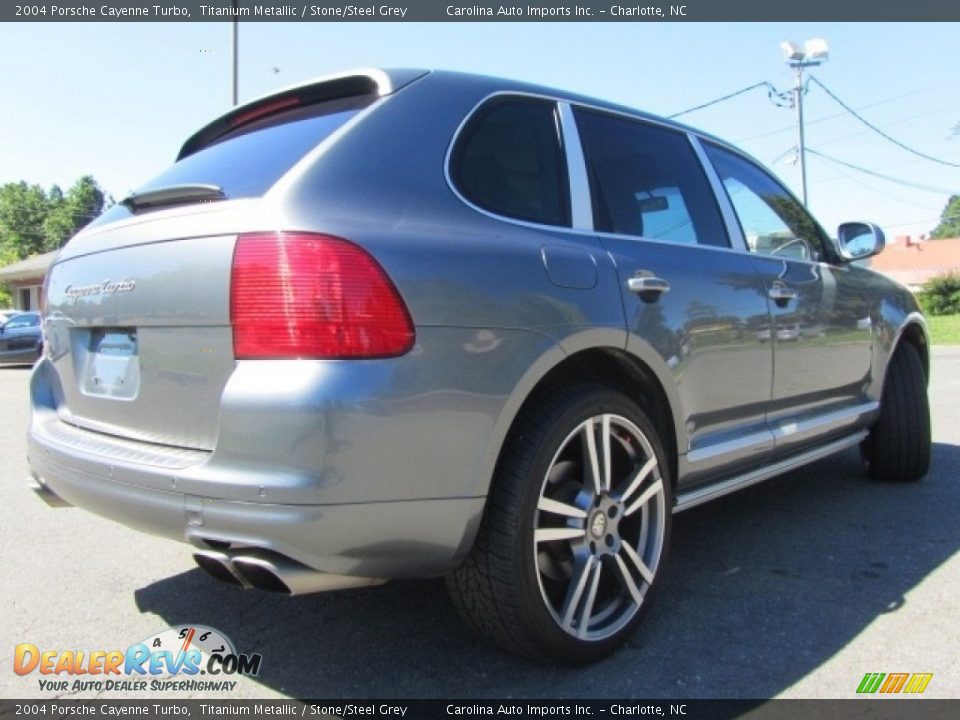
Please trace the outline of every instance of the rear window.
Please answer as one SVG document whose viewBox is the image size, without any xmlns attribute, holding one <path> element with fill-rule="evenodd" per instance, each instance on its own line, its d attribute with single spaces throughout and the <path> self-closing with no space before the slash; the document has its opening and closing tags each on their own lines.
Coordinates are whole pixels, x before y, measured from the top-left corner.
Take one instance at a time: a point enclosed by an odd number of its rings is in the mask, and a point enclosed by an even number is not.
<svg viewBox="0 0 960 720">
<path fill-rule="evenodd" d="M 496 99 L 474 115 L 464 132 L 454 153 L 452 165 L 452 179 L 464 197 L 483 209 L 506 217 L 550 225 L 569 225 L 567 178 L 560 140 L 560 134 L 554 103 L 526 98 Z"/>
<path fill-rule="evenodd" d="M 179 185 L 210 184 L 221 187 L 227 199 L 260 197 L 304 156 L 358 113 L 369 99 L 325 103 L 278 113 L 235 130 L 179 161 L 137 189 L 137 193 Z M 101 224 L 131 216 L 131 210 L 118 203 L 94 223 Z"/>
</svg>

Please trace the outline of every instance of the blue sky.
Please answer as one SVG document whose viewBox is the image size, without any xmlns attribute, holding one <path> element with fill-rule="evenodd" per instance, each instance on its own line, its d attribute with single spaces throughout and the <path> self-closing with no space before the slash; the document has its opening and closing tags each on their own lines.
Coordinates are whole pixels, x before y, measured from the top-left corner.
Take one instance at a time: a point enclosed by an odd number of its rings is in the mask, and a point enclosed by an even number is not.
<svg viewBox="0 0 960 720">
<path fill-rule="evenodd" d="M 831 45 L 831 61 L 812 72 L 843 100 L 896 139 L 934 157 L 960 164 L 960 136 L 950 132 L 960 121 L 958 24 L 776 23 L 683 24 L 679 23 L 462 23 L 316 24 L 240 23 L 240 101 L 313 77 L 354 67 L 436 67 L 507 76 L 564 88 L 662 114 L 672 114 L 764 80 L 786 91 L 793 80 L 778 47 L 780 41 L 824 37 Z M 92 174 L 118 199 L 172 162 L 180 143 L 200 126 L 230 107 L 230 23 L 5 24 L 0 25 L 0 139 L 0 183 L 14 181 L 68 186 L 82 174 Z M 932 230 L 950 193 L 960 193 L 960 168 L 943 166 L 908 153 L 862 126 L 813 85 L 805 99 L 808 146 L 832 157 L 927 188 L 909 188 L 813 157 L 808 160 L 810 207 L 830 232 L 843 220 L 864 219 L 880 223 L 890 236 Z M 784 161 L 797 141 L 794 111 L 773 105 L 761 89 L 681 118 L 738 145 L 769 166 L 799 195 L 799 171 Z"/>
</svg>

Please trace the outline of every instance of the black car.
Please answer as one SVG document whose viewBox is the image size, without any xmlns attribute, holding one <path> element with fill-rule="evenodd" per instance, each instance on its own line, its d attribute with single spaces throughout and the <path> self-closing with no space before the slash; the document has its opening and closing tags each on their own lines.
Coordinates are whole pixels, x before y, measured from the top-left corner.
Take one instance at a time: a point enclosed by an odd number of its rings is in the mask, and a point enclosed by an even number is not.
<svg viewBox="0 0 960 720">
<path fill-rule="evenodd" d="M 14 316 L 0 326 L 0 364 L 31 364 L 40 356 L 42 349 L 41 317 L 39 312 L 25 312 Z"/>
</svg>

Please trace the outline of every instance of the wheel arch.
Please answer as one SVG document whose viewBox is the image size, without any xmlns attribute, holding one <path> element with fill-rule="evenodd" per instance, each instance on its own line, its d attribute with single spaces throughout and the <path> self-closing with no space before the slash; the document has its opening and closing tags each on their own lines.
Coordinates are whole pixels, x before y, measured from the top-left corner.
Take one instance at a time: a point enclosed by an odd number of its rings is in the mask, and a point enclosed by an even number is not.
<svg viewBox="0 0 960 720">
<path fill-rule="evenodd" d="M 672 483 L 676 486 L 678 465 L 678 435 L 673 406 L 663 384 L 650 366 L 641 359 L 620 348 L 605 346 L 587 348 L 566 356 L 547 370 L 534 384 L 511 419 L 498 452 L 495 468 L 501 461 L 506 441 L 527 412 L 554 388 L 578 384 L 598 384 L 622 393 L 640 406 L 661 433 L 661 440 L 667 455 Z"/>
<path fill-rule="evenodd" d="M 930 341 L 925 321 L 919 313 L 911 313 L 899 329 L 892 343 L 884 371 L 884 380 L 889 366 L 889 360 L 905 344 L 909 344 L 917 351 L 922 364 L 926 383 L 929 384 L 930 374 Z"/>
</svg>

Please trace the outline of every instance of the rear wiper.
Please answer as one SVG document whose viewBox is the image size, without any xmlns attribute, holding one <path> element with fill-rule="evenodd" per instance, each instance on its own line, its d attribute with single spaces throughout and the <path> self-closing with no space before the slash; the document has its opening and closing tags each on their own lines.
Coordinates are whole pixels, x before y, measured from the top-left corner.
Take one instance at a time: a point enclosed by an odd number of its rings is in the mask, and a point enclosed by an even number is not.
<svg viewBox="0 0 960 720">
<path fill-rule="evenodd" d="M 146 208 L 189 203 L 222 200 L 227 197 L 222 188 L 211 184 L 185 184 L 165 187 L 138 193 L 132 193 L 121 201 L 122 205 L 134 212 Z"/>
</svg>

